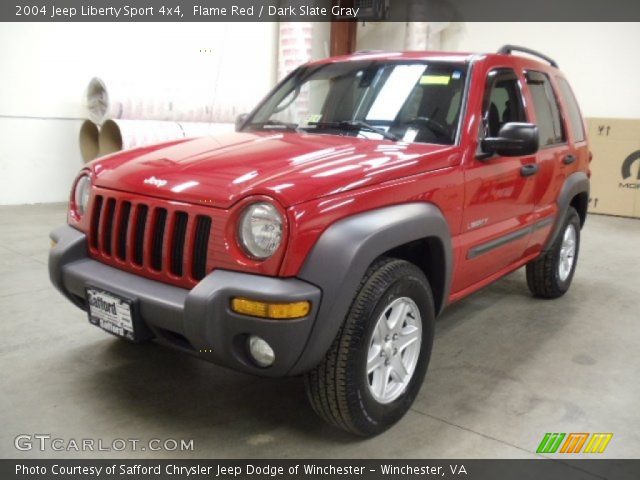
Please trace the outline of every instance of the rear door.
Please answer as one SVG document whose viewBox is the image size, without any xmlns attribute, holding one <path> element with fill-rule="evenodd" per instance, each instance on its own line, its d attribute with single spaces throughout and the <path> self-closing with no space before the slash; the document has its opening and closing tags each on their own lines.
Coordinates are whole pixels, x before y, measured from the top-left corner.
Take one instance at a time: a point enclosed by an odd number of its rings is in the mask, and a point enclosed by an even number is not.
<svg viewBox="0 0 640 480">
<path fill-rule="evenodd" d="M 540 228 L 535 229 L 531 238 L 529 248 L 535 251 L 539 250 L 548 236 L 553 226 L 553 220 L 557 213 L 557 198 L 560 190 L 567 176 L 578 167 L 580 154 L 574 142 L 569 142 L 567 124 L 564 111 L 561 107 L 557 85 L 553 85 L 551 76 L 544 72 L 531 69 L 525 71 L 526 86 L 535 119 L 534 123 L 538 126 L 540 138 L 540 148 L 538 154 L 539 171 L 535 180 L 534 205 L 534 220 Z M 584 141 L 584 131 L 581 126 L 582 137 L 580 141 Z"/>
</svg>

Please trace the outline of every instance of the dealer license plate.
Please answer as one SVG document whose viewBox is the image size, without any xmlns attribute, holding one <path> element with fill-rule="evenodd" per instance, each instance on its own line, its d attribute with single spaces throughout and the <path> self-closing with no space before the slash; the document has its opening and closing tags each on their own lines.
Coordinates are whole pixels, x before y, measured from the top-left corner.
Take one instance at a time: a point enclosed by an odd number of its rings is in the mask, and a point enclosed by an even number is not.
<svg viewBox="0 0 640 480">
<path fill-rule="evenodd" d="M 88 308 L 89 322 L 114 335 L 125 338 L 132 341 L 136 341 L 136 334 L 134 326 L 133 316 L 132 301 L 106 291 L 91 287 L 86 288 L 86 296 L 88 304 Z"/>
</svg>

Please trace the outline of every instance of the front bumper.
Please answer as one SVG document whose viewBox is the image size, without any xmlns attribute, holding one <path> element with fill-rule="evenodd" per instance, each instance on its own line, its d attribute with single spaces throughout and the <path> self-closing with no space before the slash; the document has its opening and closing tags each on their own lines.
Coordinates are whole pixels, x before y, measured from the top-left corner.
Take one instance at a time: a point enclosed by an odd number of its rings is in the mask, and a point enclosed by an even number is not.
<svg viewBox="0 0 640 480">
<path fill-rule="evenodd" d="M 86 235 L 70 226 L 61 226 L 50 234 L 54 244 L 49 255 L 49 270 L 51 281 L 58 290 L 76 305 L 86 311 L 85 290 L 87 286 L 97 287 L 136 300 L 141 319 L 158 341 L 168 344 L 215 363 L 239 370 L 265 376 L 284 376 L 294 369 L 309 339 L 321 300 L 321 289 L 309 283 L 295 278 L 282 279 L 216 269 L 190 290 L 169 285 L 132 274 L 101 263 L 88 256 Z M 294 302 L 307 300 L 311 302 L 311 310 L 308 316 L 293 320 L 270 320 L 240 315 L 230 310 L 231 297 L 245 297 L 268 301 Z M 246 338 L 252 334 L 260 336 L 270 344 L 275 353 L 275 363 L 267 369 L 255 366 L 246 350 Z"/>
</svg>

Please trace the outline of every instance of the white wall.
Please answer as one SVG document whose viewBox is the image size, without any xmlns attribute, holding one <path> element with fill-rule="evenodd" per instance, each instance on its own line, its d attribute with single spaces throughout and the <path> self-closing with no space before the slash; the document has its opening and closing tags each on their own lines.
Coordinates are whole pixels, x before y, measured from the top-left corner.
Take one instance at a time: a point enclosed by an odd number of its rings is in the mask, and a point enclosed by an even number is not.
<svg viewBox="0 0 640 480">
<path fill-rule="evenodd" d="M 273 23 L 200 23 L 178 24 L 151 23 L 121 24 L 98 23 L 86 24 L 0 24 L 0 205 L 62 201 L 67 200 L 71 182 L 82 165 L 77 138 L 84 111 L 81 99 L 90 77 L 99 76 L 116 81 L 126 81 L 133 78 L 179 85 L 193 85 L 199 75 L 218 75 L 222 84 L 234 83 L 238 93 L 253 103 L 263 97 L 274 83 L 276 74 L 277 24 Z"/>
<path fill-rule="evenodd" d="M 315 60 L 328 57 L 330 53 L 330 30 L 331 26 L 330 22 L 313 22 L 312 39 L 312 43 L 311 60 Z"/>
<path fill-rule="evenodd" d="M 358 25 L 356 37 L 356 50 L 380 50 L 387 51 L 420 50 L 430 49 L 441 50 L 441 31 L 448 26 L 450 22 L 368 22 Z"/>
<path fill-rule="evenodd" d="M 407 22 L 368 22 L 364 24 L 359 23 L 357 28 L 356 37 L 356 50 L 372 50 L 395 51 L 400 51 L 405 49 L 405 42 L 407 26 Z"/>
<path fill-rule="evenodd" d="M 442 50 L 481 52 L 494 52 L 501 46 L 508 43 L 525 46 L 538 50 L 555 59 L 570 82 L 580 103 L 584 116 L 592 117 L 640 118 L 640 23 L 573 23 L 559 22 L 555 23 L 461 23 L 453 24 L 442 33 Z"/>
</svg>

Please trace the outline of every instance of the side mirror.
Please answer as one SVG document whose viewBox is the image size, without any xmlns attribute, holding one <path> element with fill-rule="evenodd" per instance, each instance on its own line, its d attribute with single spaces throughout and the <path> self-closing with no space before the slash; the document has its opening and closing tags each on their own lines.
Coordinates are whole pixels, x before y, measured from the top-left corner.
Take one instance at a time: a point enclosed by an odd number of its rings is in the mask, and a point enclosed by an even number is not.
<svg viewBox="0 0 640 480">
<path fill-rule="evenodd" d="M 517 156 L 530 155 L 536 153 L 539 148 L 539 133 L 536 125 L 528 123 L 511 122 L 503 125 L 499 132 L 498 137 L 488 137 L 482 140 L 481 145 L 482 151 L 488 155 L 495 154 L 502 156 Z"/>
<path fill-rule="evenodd" d="M 237 116 L 235 120 L 235 132 L 240 131 L 246 120 L 248 116 L 248 114 L 246 113 L 242 113 Z"/>
</svg>

